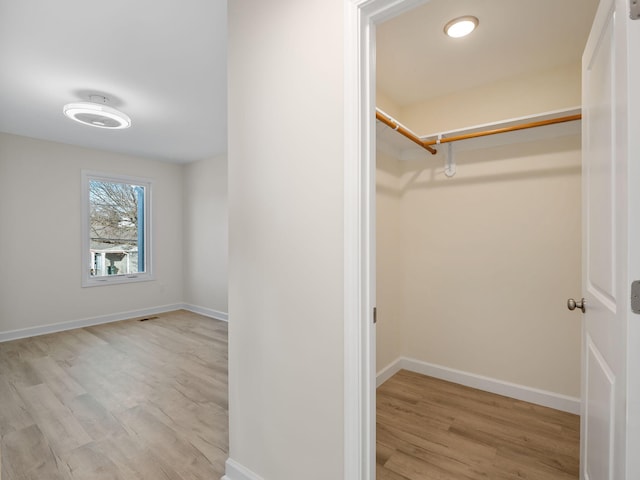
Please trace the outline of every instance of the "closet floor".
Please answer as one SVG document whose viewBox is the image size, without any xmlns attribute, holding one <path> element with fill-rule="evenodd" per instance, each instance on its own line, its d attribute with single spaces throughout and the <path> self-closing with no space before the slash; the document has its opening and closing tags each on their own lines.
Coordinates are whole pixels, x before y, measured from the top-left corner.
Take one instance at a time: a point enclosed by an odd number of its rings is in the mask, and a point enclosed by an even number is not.
<svg viewBox="0 0 640 480">
<path fill-rule="evenodd" d="M 160 314 L 146 321 L 130 320 L 7 342 L 0 344 L 0 478 L 4 480 L 139 480 L 213 479 L 222 477 L 228 452 L 227 377 L 227 323 L 184 311 Z"/>
<path fill-rule="evenodd" d="M 579 416 L 567 413 L 402 370 L 396 374 L 377 389 L 377 480 L 476 480 L 566 480 L 579 478 Z"/>
</svg>

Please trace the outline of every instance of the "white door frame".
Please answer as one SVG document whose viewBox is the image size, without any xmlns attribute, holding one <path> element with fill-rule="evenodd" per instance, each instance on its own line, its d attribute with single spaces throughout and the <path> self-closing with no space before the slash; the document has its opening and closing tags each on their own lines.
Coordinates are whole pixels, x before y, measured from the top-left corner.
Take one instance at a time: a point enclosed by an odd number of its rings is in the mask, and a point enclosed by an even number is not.
<svg viewBox="0 0 640 480">
<path fill-rule="evenodd" d="M 628 371 L 627 378 L 627 422 L 627 479 L 640 479 L 640 456 L 638 452 L 640 445 L 640 367 L 640 317 L 636 314 L 632 314 L 629 326 L 627 343 L 628 347 L 627 358 Z M 633 134 L 629 136 L 629 153 L 630 157 L 629 166 L 629 214 L 633 216 L 637 215 L 640 196 L 640 137 L 637 133 L 640 128 L 640 92 L 637 87 L 640 83 L 640 65 L 636 62 L 628 67 L 628 119 L 630 130 Z M 629 254 L 629 269 L 628 274 L 630 279 L 640 279 L 640 228 L 636 225 L 629 231 L 629 242 L 631 246 Z M 627 44 L 630 51 L 627 56 L 637 55 L 636 49 L 640 42 L 640 19 L 627 21 Z"/>
<path fill-rule="evenodd" d="M 344 306 L 345 339 L 344 344 L 344 443 L 344 480 L 373 480 L 375 476 L 375 332 L 372 319 L 372 311 L 375 304 L 375 85 L 375 25 L 430 0 L 344 0 L 345 10 L 345 93 L 344 220 Z"/>
<path fill-rule="evenodd" d="M 375 192 L 375 25 L 412 8 L 425 3 L 430 0 L 344 0 L 345 16 L 344 102 L 345 106 L 344 236 L 344 306 L 345 339 L 344 344 L 344 452 L 344 480 L 373 480 L 375 475 L 375 330 L 372 321 L 372 310 L 375 299 L 375 248 L 374 244 Z M 633 367 L 627 374 L 628 385 L 626 478 L 637 478 L 640 473 L 640 458 L 636 453 L 640 440 L 640 374 Z M 640 202 L 640 188 L 635 180 L 640 178 L 640 164 L 635 155 L 629 170 L 630 179 L 629 200 L 633 206 Z M 640 95 L 637 89 L 630 88 L 628 120 L 634 127 L 640 126 Z M 629 323 L 628 345 L 640 345 L 640 318 L 634 315 Z M 630 250 L 629 275 L 633 278 L 640 279 L 640 247 Z M 640 38 L 640 20 L 628 23 L 627 45 L 638 45 Z M 627 361 L 635 367 L 640 364 L 640 348 L 635 347 L 628 352 Z M 640 70 L 635 63 L 628 73 L 629 85 L 637 85 L 640 78 Z M 640 136 L 631 134 L 628 147 L 632 153 L 640 152 Z M 640 245 L 640 229 L 635 228 L 628 234 L 632 245 Z"/>
</svg>

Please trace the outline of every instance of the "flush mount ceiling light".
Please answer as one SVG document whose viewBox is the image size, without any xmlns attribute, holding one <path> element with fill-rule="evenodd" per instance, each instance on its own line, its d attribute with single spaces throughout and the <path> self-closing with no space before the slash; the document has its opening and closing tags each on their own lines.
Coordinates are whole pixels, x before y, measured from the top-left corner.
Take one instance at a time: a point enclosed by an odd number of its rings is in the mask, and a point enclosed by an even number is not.
<svg viewBox="0 0 640 480">
<path fill-rule="evenodd" d="M 131 119 L 125 114 L 107 105 L 108 99 L 102 96 L 92 95 L 89 102 L 80 102 L 67 104 L 63 108 L 63 113 L 69 118 L 80 123 L 98 128 L 115 129 L 124 129 L 131 126 Z"/>
<path fill-rule="evenodd" d="M 445 34 L 453 38 L 458 38 L 463 37 L 469 34 L 475 30 L 479 23 L 478 17 L 470 16 L 463 16 L 454 19 L 450 21 L 445 25 L 444 30 Z"/>
</svg>

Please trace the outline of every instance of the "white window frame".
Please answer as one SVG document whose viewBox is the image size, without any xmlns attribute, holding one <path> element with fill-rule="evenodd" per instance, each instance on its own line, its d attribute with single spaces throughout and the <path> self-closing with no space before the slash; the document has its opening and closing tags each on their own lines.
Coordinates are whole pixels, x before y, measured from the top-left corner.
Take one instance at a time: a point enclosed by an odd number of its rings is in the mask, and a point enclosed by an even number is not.
<svg viewBox="0 0 640 480">
<path fill-rule="evenodd" d="M 81 287 L 103 286 L 108 285 L 139 282 L 155 280 L 153 273 L 153 245 L 152 218 L 152 180 L 145 178 L 85 170 L 81 171 L 81 213 L 82 217 L 81 264 Z M 96 276 L 91 276 L 90 231 L 89 186 L 91 180 L 115 183 L 125 183 L 143 186 L 145 190 L 144 221 L 144 258 L 145 272 L 131 274 Z"/>
</svg>

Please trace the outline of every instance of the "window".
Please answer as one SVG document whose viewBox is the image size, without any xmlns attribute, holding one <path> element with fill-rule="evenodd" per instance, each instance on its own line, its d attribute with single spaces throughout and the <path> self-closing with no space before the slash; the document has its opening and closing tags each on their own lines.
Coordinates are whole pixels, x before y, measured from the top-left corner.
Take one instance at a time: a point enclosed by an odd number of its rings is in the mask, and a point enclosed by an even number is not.
<svg viewBox="0 0 640 480">
<path fill-rule="evenodd" d="M 145 179 L 88 172 L 83 172 L 82 179 L 83 210 L 82 275 L 82 287 L 108 284 L 152 280 L 151 260 L 150 221 L 151 182 Z"/>
</svg>

